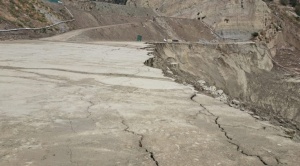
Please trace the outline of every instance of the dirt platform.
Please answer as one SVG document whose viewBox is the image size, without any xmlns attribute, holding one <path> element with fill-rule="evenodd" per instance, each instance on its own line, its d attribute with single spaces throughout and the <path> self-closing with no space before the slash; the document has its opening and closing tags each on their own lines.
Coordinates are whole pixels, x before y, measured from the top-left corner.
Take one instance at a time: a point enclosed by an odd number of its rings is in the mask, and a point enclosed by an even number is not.
<svg viewBox="0 0 300 166">
<path fill-rule="evenodd" d="M 100 165 L 145 165 L 149 166 L 180 165 L 208 165 L 248 166 L 271 165 L 290 165 L 295 166 L 299 163 L 300 145 L 290 139 L 281 127 L 271 125 L 267 122 L 258 121 L 247 113 L 231 107 L 205 95 L 199 94 L 191 87 L 178 84 L 169 78 L 163 76 L 161 70 L 145 66 L 143 62 L 149 58 L 148 53 L 143 47 L 149 47 L 140 43 L 110 43 L 74 43 L 35 41 L 20 41 L 0 43 L 0 138 L 0 166 L 17 165 Z"/>
</svg>

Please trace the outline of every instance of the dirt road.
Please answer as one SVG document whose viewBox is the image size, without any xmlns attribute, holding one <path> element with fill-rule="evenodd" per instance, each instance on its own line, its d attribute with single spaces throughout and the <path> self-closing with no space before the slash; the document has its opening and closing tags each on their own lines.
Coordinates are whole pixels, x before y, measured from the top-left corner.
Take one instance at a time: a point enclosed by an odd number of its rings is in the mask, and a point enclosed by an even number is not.
<svg viewBox="0 0 300 166">
<path fill-rule="evenodd" d="M 133 25 L 138 23 L 124 23 L 122 24 L 118 24 L 102 26 L 95 27 L 89 28 L 80 29 L 72 31 L 59 35 L 47 38 L 42 39 L 42 40 L 51 41 L 65 41 L 72 40 L 72 38 L 75 38 L 81 35 L 85 32 L 92 30 L 108 28 L 111 28 L 120 26 Z"/>
<path fill-rule="evenodd" d="M 132 165 L 173 166 L 178 165 L 199 166 L 228 165 L 226 166 L 295 165 L 300 162 L 300 144 L 289 139 L 282 128 L 274 126 L 266 122 L 258 121 L 245 112 L 240 111 L 221 103 L 210 97 L 201 94 L 193 95 L 196 93 L 191 87 L 178 84 L 163 76 L 160 70 L 144 66 L 143 62 L 149 58 L 147 51 L 141 48 L 147 46 L 140 43 L 70 43 L 42 41 L 0 42 L 0 166 L 17 165 L 29 165 L 33 166 L 44 165 Z"/>
</svg>

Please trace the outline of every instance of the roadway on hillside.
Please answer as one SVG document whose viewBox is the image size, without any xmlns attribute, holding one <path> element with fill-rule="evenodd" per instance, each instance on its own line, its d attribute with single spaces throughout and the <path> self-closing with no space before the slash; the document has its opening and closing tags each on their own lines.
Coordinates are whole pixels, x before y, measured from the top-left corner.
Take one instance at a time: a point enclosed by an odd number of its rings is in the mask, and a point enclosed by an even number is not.
<svg viewBox="0 0 300 166">
<path fill-rule="evenodd" d="M 163 76 L 160 70 L 148 67 L 142 63 L 149 58 L 147 51 L 141 48 L 148 46 L 141 43 L 116 43 L 112 42 L 90 43 L 72 43 L 41 41 L 0 42 L 0 162 L 1 166 L 19 165 L 34 166 L 73 165 L 82 166 L 86 165 L 105 166 L 121 165 L 146 166 L 216 166 L 220 165 L 227 166 L 291 165 L 297 166 L 300 162 L 300 144 L 290 140 L 281 127 L 274 126 L 265 121 L 258 121 L 247 113 L 230 107 L 208 96 L 200 94 L 195 95 L 193 88 L 176 83 L 172 80 Z"/>
<path fill-rule="evenodd" d="M 100 29 L 105 28 L 109 28 L 121 26 L 131 25 L 138 24 L 134 22 L 132 23 L 127 23 L 117 24 L 101 26 L 88 28 L 80 29 L 67 32 L 66 33 L 51 37 L 47 38 L 43 38 L 42 40 L 51 41 L 68 41 L 73 39 L 79 36 L 85 32 L 92 30 Z"/>
</svg>

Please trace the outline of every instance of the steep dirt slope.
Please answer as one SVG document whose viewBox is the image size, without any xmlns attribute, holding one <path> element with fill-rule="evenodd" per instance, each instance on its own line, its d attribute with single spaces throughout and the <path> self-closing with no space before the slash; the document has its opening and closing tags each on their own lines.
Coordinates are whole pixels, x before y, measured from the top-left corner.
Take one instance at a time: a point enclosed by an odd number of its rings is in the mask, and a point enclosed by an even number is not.
<svg viewBox="0 0 300 166">
<path fill-rule="evenodd" d="M 68 33 L 61 36 L 51 38 L 51 40 L 78 41 L 112 40 L 119 41 L 135 41 L 137 36 L 138 35 L 142 35 L 144 41 L 157 41 L 161 42 L 165 39 L 173 39 L 196 42 L 200 40 L 208 40 L 206 41 L 216 40 L 216 38 L 207 26 L 200 21 L 192 19 L 180 18 L 172 18 L 159 16 L 149 8 L 142 8 L 98 2 L 80 2 L 76 1 L 72 2 L 66 2 L 66 5 L 74 15 L 75 19 L 73 23 L 74 28 L 86 29 Z"/>
<path fill-rule="evenodd" d="M 192 19 L 180 18 L 170 18 L 158 16 L 152 9 L 148 8 L 125 6 L 127 5 L 117 5 L 117 4 L 92 1 L 63 1 L 65 6 L 70 10 L 75 19 L 72 23 L 64 24 L 62 28 L 59 26 L 47 29 L 12 32 L 0 32 L 0 36 L 2 39 L 13 38 L 29 38 L 49 36 L 69 30 L 74 29 L 82 29 L 86 28 L 90 32 L 84 31 L 78 31 L 70 34 L 76 34 L 75 36 L 80 35 L 81 37 L 69 38 L 64 39 L 66 40 L 111 40 L 124 40 L 129 41 L 136 40 L 136 35 L 142 35 L 144 40 L 149 41 L 162 41 L 165 39 L 174 39 L 186 41 L 199 41 L 199 39 L 208 40 L 214 40 L 215 38 L 208 28 L 200 21 Z M 60 21 L 53 13 L 65 12 L 65 16 L 69 14 L 63 6 L 58 4 L 42 2 L 37 0 L 35 5 L 32 6 L 34 11 L 40 15 L 38 16 L 45 18 L 45 24 L 38 24 L 30 26 L 21 25 L 12 26 L 9 28 L 28 27 L 39 27 Z M 97 28 L 88 29 L 92 27 L 101 27 L 100 30 L 96 30 Z M 108 28 L 104 27 L 110 25 L 119 25 Z M 18 21 L 22 21 L 22 19 L 15 19 Z M 78 32 L 84 32 L 84 34 L 76 33 Z M 127 25 L 131 23 L 131 27 Z M 10 27 L 2 27 L 6 29 Z M 31 22 L 27 22 L 28 25 Z"/>
<path fill-rule="evenodd" d="M 122 5 L 113 4 L 100 2 L 78 1 L 65 1 L 66 6 L 68 7 L 73 14 L 75 18 L 73 25 L 75 29 L 87 28 L 99 26 L 118 24 L 134 22 L 142 22 L 148 19 L 152 19 L 153 16 L 156 16 L 152 9 L 146 8 L 139 8 Z"/>
<path fill-rule="evenodd" d="M 251 33 L 257 31 L 264 29 L 266 25 L 270 24 L 270 17 L 271 19 L 270 11 L 266 4 L 261 0 L 195 0 L 185 0 L 187 1 L 178 0 L 128 0 L 127 5 L 134 6 L 139 6 L 150 7 L 154 9 L 163 15 L 175 17 L 182 17 L 187 18 L 198 19 L 202 20 L 206 23 L 213 27 L 216 31 L 218 33 L 226 38 L 241 39 L 247 39 L 251 38 Z"/>
<path fill-rule="evenodd" d="M 192 41 L 196 42 L 200 39 L 209 41 L 216 40 L 215 36 L 211 33 L 209 29 L 199 22 L 196 22 L 192 20 L 186 19 L 167 18 L 161 17 L 155 17 L 154 21 L 152 20 L 140 21 L 133 19 L 128 22 L 109 25 L 98 26 L 93 28 L 89 28 L 72 31 L 61 35 L 52 37 L 47 39 L 48 40 L 78 41 L 97 41 L 101 40 L 112 41 L 135 41 L 138 35 L 142 35 L 144 41 L 158 41 L 162 42 L 166 39 L 176 39 L 184 41 Z M 165 23 L 163 25 L 162 21 Z"/>
<path fill-rule="evenodd" d="M 268 48 L 274 57 L 275 63 L 292 70 L 292 73 L 300 71 L 300 56 L 300 21 L 290 14 L 291 7 L 287 6 L 282 6 L 279 2 L 279 0 L 274 1 L 252 0 L 188 0 L 184 1 L 176 0 L 154 0 L 150 1 L 146 0 L 128 0 L 127 5 L 132 6 L 152 7 L 158 13 L 162 15 L 177 17 L 182 17 L 195 19 L 199 19 L 208 24 L 221 36 L 232 39 L 247 40 L 251 39 L 253 32 L 259 32 L 259 41 L 267 44 Z"/>
<path fill-rule="evenodd" d="M 240 101 L 239 105 L 243 110 L 248 109 L 266 119 L 274 122 L 294 129 L 290 134 L 293 139 L 295 133 L 300 133 L 300 109 L 300 83 L 299 85 L 300 78 L 293 79 L 289 79 L 278 73 L 273 70 L 273 65 L 271 55 L 267 50 L 267 47 L 260 44 L 251 43 L 247 44 L 242 43 L 238 44 L 213 44 L 209 45 L 197 44 L 163 44 L 156 44 L 156 50 L 154 59 L 150 60 L 145 63 L 163 69 L 166 75 L 173 77 L 182 83 L 187 83 L 196 86 L 199 90 L 203 90 L 200 84 L 199 80 L 204 80 L 210 85 L 222 90 L 230 96 L 228 102 L 230 103 L 232 99 L 236 99 Z"/>
<path fill-rule="evenodd" d="M 279 5 L 278 3 L 271 2 L 267 4 L 269 5 L 269 6 L 272 10 L 273 11 L 272 18 L 274 25 L 276 25 L 276 29 L 280 29 L 278 35 L 274 38 L 271 37 L 270 44 L 273 44 L 272 48 L 276 49 L 276 55 L 273 59 L 282 66 L 283 66 L 292 73 L 295 74 L 300 73 L 300 23 L 299 19 L 298 19 L 293 16 L 289 15 L 291 8 L 289 7 Z M 273 36 L 269 34 L 271 33 L 266 33 L 268 37 Z"/>
</svg>

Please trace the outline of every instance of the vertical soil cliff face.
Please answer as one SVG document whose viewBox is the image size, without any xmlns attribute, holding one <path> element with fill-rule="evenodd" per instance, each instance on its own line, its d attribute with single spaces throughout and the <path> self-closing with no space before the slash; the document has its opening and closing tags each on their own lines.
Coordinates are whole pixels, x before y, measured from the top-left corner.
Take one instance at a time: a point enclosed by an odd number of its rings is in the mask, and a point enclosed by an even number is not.
<svg viewBox="0 0 300 166">
<path fill-rule="evenodd" d="M 199 80 L 203 80 L 211 86 L 217 87 L 217 89 L 221 89 L 229 96 L 229 100 L 236 99 L 240 101 L 240 108 L 250 110 L 264 119 L 270 120 L 284 126 L 292 128 L 299 133 L 300 121 L 300 84 L 298 79 L 288 79 L 281 75 L 274 69 L 270 53 L 266 50 L 265 46 L 259 44 L 248 42 L 250 43 L 214 44 L 184 44 L 166 43 L 156 44 L 155 57 L 147 61 L 146 64 L 163 69 L 165 74 L 174 78 L 179 82 L 191 84 L 195 86 L 199 85 Z"/>
</svg>

